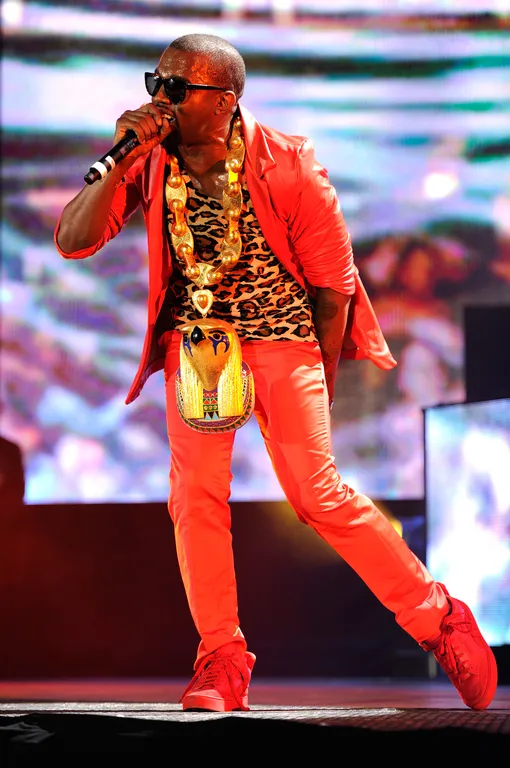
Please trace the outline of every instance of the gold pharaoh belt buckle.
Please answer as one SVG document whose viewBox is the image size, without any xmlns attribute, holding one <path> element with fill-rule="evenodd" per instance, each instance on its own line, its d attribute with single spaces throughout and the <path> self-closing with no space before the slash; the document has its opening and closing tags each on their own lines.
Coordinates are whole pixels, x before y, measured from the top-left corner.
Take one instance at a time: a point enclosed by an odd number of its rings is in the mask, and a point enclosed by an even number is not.
<svg viewBox="0 0 510 768">
<path fill-rule="evenodd" d="M 255 394 L 253 377 L 250 367 L 242 360 L 241 345 L 235 329 L 227 322 L 213 318 L 204 318 L 180 325 L 177 329 L 182 335 L 180 350 L 180 365 L 176 373 L 176 393 L 177 405 L 181 418 L 191 428 L 199 432 L 214 433 L 234 431 L 245 424 L 253 413 Z"/>
</svg>

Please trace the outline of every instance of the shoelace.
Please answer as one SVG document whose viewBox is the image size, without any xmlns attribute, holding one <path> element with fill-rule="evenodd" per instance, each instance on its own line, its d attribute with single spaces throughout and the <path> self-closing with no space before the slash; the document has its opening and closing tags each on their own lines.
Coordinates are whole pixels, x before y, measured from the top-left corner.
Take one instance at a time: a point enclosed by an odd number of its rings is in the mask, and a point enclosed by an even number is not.
<svg viewBox="0 0 510 768">
<path fill-rule="evenodd" d="M 201 668 L 195 675 L 181 697 L 181 701 L 191 689 L 199 690 L 214 687 L 216 682 L 223 672 L 226 674 L 228 680 L 232 695 L 239 708 L 242 708 L 242 696 L 246 688 L 245 684 L 238 695 L 235 689 L 235 682 L 236 678 L 231 674 L 231 665 L 235 668 L 239 674 L 244 684 L 245 682 L 245 676 L 234 660 L 234 654 L 228 656 L 224 655 L 218 655 L 214 657 Z"/>
<path fill-rule="evenodd" d="M 449 674 L 452 674 L 464 680 L 468 678 L 471 673 L 471 664 L 467 664 L 459 647 L 453 640 L 455 630 L 465 632 L 469 631 L 469 624 L 461 614 L 448 616 L 442 629 L 443 630 L 439 647 L 436 651 L 437 657 L 440 657 Z"/>
</svg>

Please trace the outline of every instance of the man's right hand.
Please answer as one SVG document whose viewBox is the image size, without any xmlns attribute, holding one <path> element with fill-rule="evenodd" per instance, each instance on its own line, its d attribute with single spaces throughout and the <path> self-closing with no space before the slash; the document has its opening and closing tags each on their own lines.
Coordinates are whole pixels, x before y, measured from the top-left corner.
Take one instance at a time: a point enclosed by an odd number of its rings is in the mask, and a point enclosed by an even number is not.
<svg viewBox="0 0 510 768">
<path fill-rule="evenodd" d="M 167 114 L 151 103 L 141 105 L 137 110 L 124 112 L 117 121 L 114 141 L 115 145 L 122 139 L 128 130 L 134 131 L 140 143 L 120 161 L 106 177 L 91 185 L 86 184 L 80 191 L 65 207 L 61 216 L 57 238 L 58 244 L 64 254 L 70 254 L 97 244 L 103 237 L 116 187 L 136 158 L 149 152 L 175 129 L 175 122 L 171 114 Z"/>
<path fill-rule="evenodd" d="M 113 144 L 116 145 L 124 136 L 128 130 L 133 130 L 138 138 L 139 143 L 126 157 L 119 165 L 124 166 L 129 157 L 129 166 L 138 157 L 149 152 L 169 135 L 175 127 L 175 120 L 173 116 L 164 112 L 150 102 L 140 106 L 137 110 L 126 110 L 117 121 Z"/>
</svg>

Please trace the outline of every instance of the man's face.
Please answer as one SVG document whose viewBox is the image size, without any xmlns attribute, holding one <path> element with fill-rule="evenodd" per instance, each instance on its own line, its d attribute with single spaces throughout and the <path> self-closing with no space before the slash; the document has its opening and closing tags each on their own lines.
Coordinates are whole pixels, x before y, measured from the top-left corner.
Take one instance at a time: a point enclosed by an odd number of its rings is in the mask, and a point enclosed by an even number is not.
<svg viewBox="0 0 510 768">
<path fill-rule="evenodd" d="M 178 104 L 171 104 L 162 86 L 152 98 L 153 103 L 165 112 L 172 114 L 175 118 L 180 143 L 191 143 L 202 140 L 213 133 L 214 129 L 220 122 L 224 114 L 218 107 L 225 91 L 215 90 L 187 90 L 184 100 Z M 190 83 L 218 85 L 215 81 L 210 62 L 209 57 L 185 52 L 168 47 L 162 55 L 155 72 L 160 78 L 168 78 L 172 76 L 180 76 Z"/>
</svg>

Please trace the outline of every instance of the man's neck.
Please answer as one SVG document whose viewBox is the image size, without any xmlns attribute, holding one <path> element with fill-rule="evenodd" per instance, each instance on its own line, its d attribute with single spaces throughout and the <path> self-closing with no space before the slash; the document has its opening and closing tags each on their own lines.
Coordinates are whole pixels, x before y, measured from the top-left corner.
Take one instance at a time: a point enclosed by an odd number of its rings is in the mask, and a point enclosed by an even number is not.
<svg viewBox="0 0 510 768">
<path fill-rule="evenodd" d="M 197 178 L 223 172 L 226 153 L 226 147 L 222 151 L 218 148 L 202 147 L 204 148 L 194 147 L 189 152 L 186 147 L 179 146 L 179 150 L 186 169 L 191 174 Z"/>
<path fill-rule="evenodd" d="M 204 142 L 194 143 L 180 143 L 178 148 L 186 169 L 196 177 L 224 172 L 224 162 L 226 157 L 228 140 L 231 130 L 230 124 L 227 124 L 222 130 L 208 137 Z"/>
</svg>

